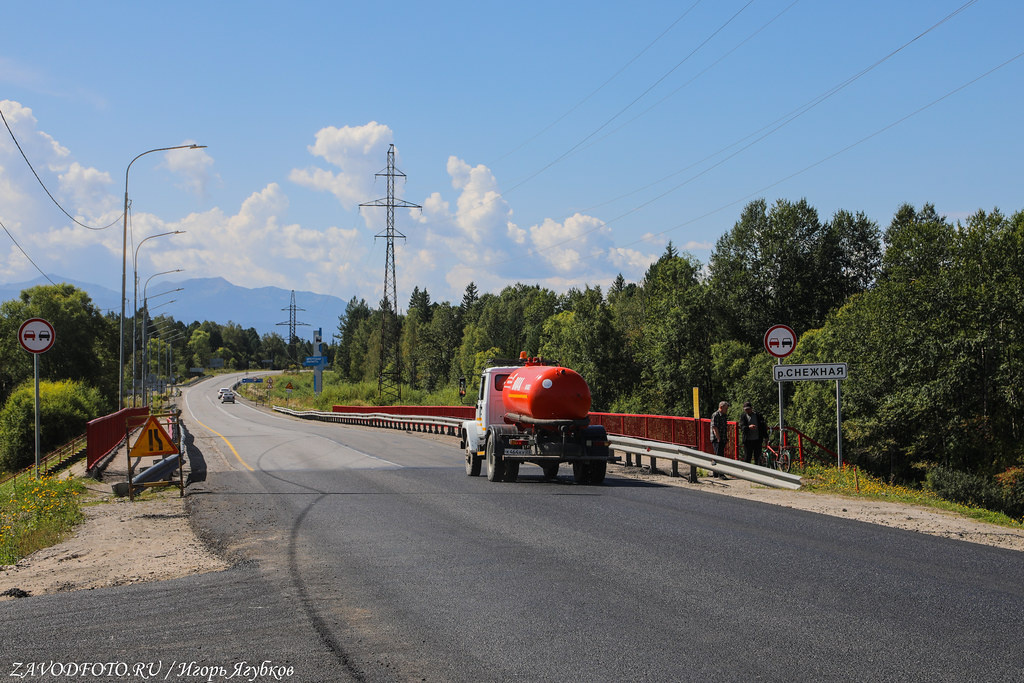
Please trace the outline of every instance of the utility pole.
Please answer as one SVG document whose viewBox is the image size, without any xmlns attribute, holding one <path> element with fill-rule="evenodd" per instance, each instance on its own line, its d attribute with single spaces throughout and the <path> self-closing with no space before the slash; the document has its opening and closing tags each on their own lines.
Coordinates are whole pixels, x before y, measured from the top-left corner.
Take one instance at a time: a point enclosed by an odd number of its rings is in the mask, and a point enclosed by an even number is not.
<svg viewBox="0 0 1024 683">
<path fill-rule="evenodd" d="M 387 168 L 385 172 L 377 173 L 376 177 L 387 177 L 387 197 L 359 205 L 361 207 L 368 206 L 387 207 L 387 219 L 385 232 L 375 235 L 375 238 L 386 237 L 386 256 L 383 298 L 381 302 L 382 319 L 379 376 L 379 397 L 396 400 L 401 398 L 401 370 L 400 331 L 398 321 L 394 247 L 395 236 L 405 240 L 406 236 L 395 230 L 394 219 L 394 208 L 423 208 L 420 206 L 401 199 L 395 199 L 394 192 L 395 177 L 407 177 L 394 166 L 394 145 L 390 143 L 387 154 Z"/>
<path fill-rule="evenodd" d="M 296 303 L 295 292 L 291 290 L 290 304 L 289 307 L 281 309 L 283 311 L 289 311 L 289 320 L 285 322 L 277 323 L 278 326 L 288 325 L 289 329 L 289 335 L 287 341 L 288 346 L 293 349 L 297 339 L 296 326 L 308 326 L 308 323 L 296 321 L 296 312 L 306 310 L 297 307 Z M 297 354 L 295 360 L 298 361 Z"/>
</svg>

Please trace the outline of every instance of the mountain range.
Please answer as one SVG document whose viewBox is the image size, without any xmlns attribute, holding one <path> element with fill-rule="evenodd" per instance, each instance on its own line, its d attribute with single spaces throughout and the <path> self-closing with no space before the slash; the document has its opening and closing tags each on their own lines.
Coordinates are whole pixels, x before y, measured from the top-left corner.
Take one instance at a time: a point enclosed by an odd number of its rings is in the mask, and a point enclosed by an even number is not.
<svg viewBox="0 0 1024 683">
<path fill-rule="evenodd" d="M 274 332 L 288 338 L 292 291 L 275 287 L 247 288 L 235 285 L 220 277 L 176 281 L 162 280 L 159 287 L 148 287 L 150 315 L 168 315 L 184 323 L 208 321 L 224 324 L 234 322 L 246 329 L 252 327 L 261 335 Z M 337 329 L 338 317 L 345 311 L 346 301 L 334 296 L 295 290 L 296 335 L 301 339 L 312 339 L 312 329 L 322 328 L 324 338 L 328 340 Z M 53 277 L 54 282 L 66 282 L 87 292 L 95 305 L 104 312 L 120 313 L 120 292 L 95 284 Z M 24 283 L 0 284 L 0 301 L 15 300 L 23 289 L 50 283 L 41 277 Z M 133 292 L 129 285 L 127 296 L 126 315 L 131 313 Z M 138 294 L 139 309 L 143 304 L 141 290 Z M 181 291 L 162 295 L 180 287 Z"/>
</svg>

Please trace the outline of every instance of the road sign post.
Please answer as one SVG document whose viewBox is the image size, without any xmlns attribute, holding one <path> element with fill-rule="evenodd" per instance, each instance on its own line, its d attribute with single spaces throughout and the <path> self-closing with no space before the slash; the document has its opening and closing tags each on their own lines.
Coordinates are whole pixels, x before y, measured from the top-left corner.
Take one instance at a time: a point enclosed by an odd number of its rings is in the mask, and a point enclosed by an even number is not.
<svg viewBox="0 0 1024 683">
<path fill-rule="evenodd" d="M 33 355 L 34 377 L 34 422 L 35 430 L 34 439 L 35 461 L 35 478 L 39 478 L 40 454 L 40 404 L 39 381 L 39 354 L 43 353 L 50 349 L 55 341 L 55 330 L 49 322 L 40 318 L 32 318 L 22 323 L 19 329 L 18 336 L 19 343 L 22 348 Z"/>
<path fill-rule="evenodd" d="M 769 328 L 764 335 L 764 347 L 769 353 L 777 358 L 777 367 L 781 365 L 782 358 L 791 354 L 795 349 L 797 342 L 797 337 L 795 331 L 787 325 L 777 324 Z M 783 387 L 779 382 L 779 432 L 780 438 L 779 447 L 781 451 L 785 444 L 785 434 L 783 428 Z"/>
<path fill-rule="evenodd" d="M 841 404 L 841 396 L 840 381 L 848 378 L 848 367 L 846 363 L 822 363 L 820 364 L 794 365 L 776 365 L 773 369 L 773 378 L 779 384 L 781 397 L 782 382 L 791 381 L 824 380 L 836 380 L 837 447 L 837 468 L 842 466 Z"/>
</svg>

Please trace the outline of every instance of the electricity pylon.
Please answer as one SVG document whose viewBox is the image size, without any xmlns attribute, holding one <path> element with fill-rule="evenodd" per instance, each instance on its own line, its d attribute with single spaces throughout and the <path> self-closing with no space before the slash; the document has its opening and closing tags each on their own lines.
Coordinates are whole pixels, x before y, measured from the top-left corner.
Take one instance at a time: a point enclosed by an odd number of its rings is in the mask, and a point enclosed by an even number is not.
<svg viewBox="0 0 1024 683">
<path fill-rule="evenodd" d="M 390 143 L 387 154 L 387 170 L 374 175 L 387 178 L 387 197 L 362 204 L 359 207 L 387 207 L 387 219 L 385 231 L 376 235 L 374 239 L 382 237 L 386 238 L 386 256 L 383 297 L 381 304 L 382 319 L 379 374 L 379 395 L 382 399 L 397 400 L 401 398 L 401 370 L 400 331 L 398 321 L 394 245 L 395 236 L 405 240 L 406 236 L 395 229 L 394 212 L 395 208 L 422 208 L 420 205 L 394 198 L 394 183 L 396 177 L 407 177 L 394 166 L 394 145 Z"/>
</svg>

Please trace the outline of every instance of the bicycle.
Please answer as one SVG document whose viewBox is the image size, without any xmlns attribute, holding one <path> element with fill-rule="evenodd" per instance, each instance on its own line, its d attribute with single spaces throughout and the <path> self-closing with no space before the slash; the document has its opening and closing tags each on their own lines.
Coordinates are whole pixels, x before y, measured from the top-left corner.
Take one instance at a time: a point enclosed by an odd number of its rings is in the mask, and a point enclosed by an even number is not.
<svg viewBox="0 0 1024 683">
<path fill-rule="evenodd" d="M 758 459 L 758 463 L 760 466 L 789 472 L 792 462 L 791 450 L 787 447 L 779 449 L 777 443 L 774 449 L 770 442 L 762 451 Z"/>
</svg>

